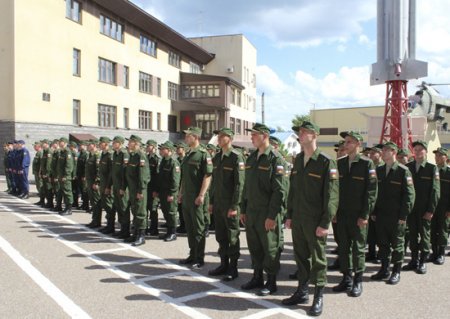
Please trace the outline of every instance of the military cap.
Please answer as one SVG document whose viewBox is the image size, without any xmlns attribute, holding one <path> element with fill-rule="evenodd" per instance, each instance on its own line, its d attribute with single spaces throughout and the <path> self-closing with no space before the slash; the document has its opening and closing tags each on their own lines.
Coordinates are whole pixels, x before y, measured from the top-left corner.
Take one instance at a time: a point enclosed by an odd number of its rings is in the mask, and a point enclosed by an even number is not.
<svg viewBox="0 0 450 319">
<path fill-rule="evenodd" d="M 303 121 L 301 125 L 299 126 L 293 126 L 292 129 L 293 131 L 298 132 L 301 128 L 311 130 L 318 134 L 320 133 L 320 127 L 314 123 L 309 121 Z"/>
<path fill-rule="evenodd" d="M 422 140 L 418 140 L 412 143 L 413 148 L 414 147 L 418 145 L 420 145 L 426 149 L 427 151 L 428 146 L 427 142 L 426 142 Z"/>
<path fill-rule="evenodd" d="M 15 143 L 12 141 L 7 142 L 8 145 L 11 145 Z"/>
<path fill-rule="evenodd" d="M 385 143 L 384 142 L 383 147 L 386 147 L 396 151 L 398 151 L 398 147 L 397 144 L 391 141 L 389 141 Z"/>
<path fill-rule="evenodd" d="M 251 132 L 256 133 L 265 133 L 270 134 L 270 128 L 268 127 L 264 124 L 259 123 L 255 123 L 253 127 L 251 129 L 247 129 L 245 130 Z"/>
<path fill-rule="evenodd" d="M 69 143 L 69 146 L 73 147 L 77 147 L 78 146 L 76 142 L 72 141 Z"/>
<path fill-rule="evenodd" d="M 176 147 L 177 148 L 181 148 L 185 149 L 189 147 L 188 146 L 187 144 L 183 142 L 180 142 L 175 145 Z"/>
<path fill-rule="evenodd" d="M 111 141 L 112 140 L 108 137 L 103 136 L 99 138 L 99 142 L 102 143 L 110 143 Z"/>
<path fill-rule="evenodd" d="M 158 144 L 155 140 L 150 139 L 148 140 L 147 140 L 146 144 L 147 146 L 151 146 L 151 145 L 156 147 Z"/>
<path fill-rule="evenodd" d="M 209 143 L 209 144 L 206 145 L 206 149 L 208 150 L 212 150 L 217 151 L 217 147 L 214 145 Z"/>
<path fill-rule="evenodd" d="M 270 135 L 269 140 L 271 144 L 280 145 L 282 144 L 282 141 L 276 137 L 275 136 L 271 136 Z"/>
<path fill-rule="evenodd" d="M 17 143 L 20 144 L 24 145 L 25 144 L 24 140 L 18 140 Z"/>
<path fill-rule="evenodd" d="M 344 131 L 346 132 L 341 132 L 340 135 L 343 139 L 344 138 L 348 136 L 349 136 L 355 139 L 360 142 L 364 141 L 363 140 L 363 138 L 360 133 L 353 131 Z"/>
<path fill-rule="evenodd" d="M 403 149 L 399 149 L 397 155 L 400 156 L 409 156 L 409 154 L 410 154 L 408 149 L 402 148 Z"/>
<path fill-rule="evenodd" d="M 382 144 L 377 144 L 373 145 L 370 149 L 371 151 L 380 152 L 380 154 L 384 145 Z"/>
<path fill-rule="evenodd" d="M 18 142 L 18 140 L 13 140 L 13 144 L 17 144 Z"/>
<path fill-rule="evenodd" d="M 35 145 L 41 145 L 42 142 L 40 141 L 36 141 L 32 144 Z"/>
<path fill-rule="evenodd" d="M 55 139 L 50 143 L 53 144 L 58 144 L 59 143 L 59 139 Z"/>
<path fill-rule="evenodd" d="M 190 127 L 186 130 L 184 130 L 185 135 L 186 134 L 190 134 L 198 136 L 201 136 L 202 132 L 202 129 L 198 127 Z"/>
<path fill-rule="evenodd" d="M 443 147 L 441 147 L 437 148 L 437 149 L 433 151 L 434 154 L 439 153 L 445 156 L 448 156 L 448 149 Z"/>
<path fill-rule="evenodd" d="M 79 141 L 79 145 L 88 145 L 89 143 L 89 141 L 83 140 L 81 141 Z"/>
<path fill-rule="evenodd" d="M 116 136 L 113 138 L 113 142 L 118 142 L 122 144 L 125 142 L 125 138 L 121 136 Z"/>
<path fill-rule="evenodd" d="M 131 135 L 130 138 L 129 138 L 126 140 L 133 141 L 137 142 L 142 143 L 142 138 L 136 135 Z"/>
<path fill-rule="evenodd" d="M 334 144 L 334 147 L 337 148 L 344 145 L 345 143 L 345 141 L 344 140 L 340 140 L 338 143 Z"/>
<path fill-rule="evenodd" d="M 213 133 L 216 134 L 221 134 L 226 135 L 232 137 L 234 136 L 235 132 L 229 128 L 224 127 L 218 130 L 214 130 Z"/>
<path fill-rule="evenodd" d="M 44 139 L 39 142 L 42 144 L 50 144 L 51 143 L 48 139 Z"/>
<path fill-rule="evenodd" d="M 162 148 L 168 149 L 172 151 L 175 149 L 175 145 L 170 141 L 167 141 L 159 145 L 160 150 Z"/>
<path fill-rule="evenodd" d="M 90 139 L 90 140 L 86 142 L 89 144 L 98 144 L 99 142 L 99 140 L 95 138 L 94 139 Z"/>
</svg>

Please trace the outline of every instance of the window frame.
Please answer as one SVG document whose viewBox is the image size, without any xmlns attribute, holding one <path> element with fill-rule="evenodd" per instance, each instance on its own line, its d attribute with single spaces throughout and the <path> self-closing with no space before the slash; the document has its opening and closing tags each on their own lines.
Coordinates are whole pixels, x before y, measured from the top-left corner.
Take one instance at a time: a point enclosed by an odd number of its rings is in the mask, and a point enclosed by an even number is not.
<svg viewBox="0 0 450 319">
<path fill-rule="evenodd" d="M 98 126 L 104 128 L 117 128 L 117 108 L 116 106 L 99 103 L 98 106 Z M 109 125 L 102 125 L 107 122 L 111 122 L 112 119 L 112 123 Z"/>
</svg>

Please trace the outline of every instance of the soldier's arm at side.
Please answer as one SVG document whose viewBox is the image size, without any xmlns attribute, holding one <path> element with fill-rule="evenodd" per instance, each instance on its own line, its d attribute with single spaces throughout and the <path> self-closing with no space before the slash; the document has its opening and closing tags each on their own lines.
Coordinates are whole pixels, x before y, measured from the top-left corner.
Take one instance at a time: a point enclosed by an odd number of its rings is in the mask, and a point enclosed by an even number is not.
<svg viewBox="0 0 450 319">
<path fill-rule="evenodd" d="M 366 190 L 364 200 L 364 206 L 360 216 L 358 216 L 362 219 L 367 220 L 374 209 L 377 197 L 378 187 L 377 176 L 375 172 L 375 165 L 371 160 L 366 171 Z"/>
<path fill-rule="evenodd" d="M 412 181 L 412 175 L 409 169 L 405 171 L 405 176 L 404 180 L 402 184 L 402 194 L 400 214 L 399 219 L 402 220 L 406 220 L 407 217 L 411 212 L 413 208 L 415 199 L 415 190 L 414 185 Z"/>
<path fill-rule="evenodd" d="M 234 190 L 232 198 L 230 210 L 234 211 L 238 210 L 240 203 L 242 199 L 243 190 L 245 179 L 245 168 L 244 159 L 242 154 L 239 154 L 237 157 L 234 169 Z"/>
<path fill-rule="evenodd" d="M 268 209 L 269 209 L 267 218 L 274 220 L 276 219 L 277 215 L 282 213 L 285 201 L 287 197 L 287 183 L 283 182 L 286 177 L 285 174 L 284 163 L 282 157 L 276 157 L 271 178 L 272 193 L 271 196 Z"/>
<path fill-rule="evenodd" d="M 320 220 L 319 227 L 324 229 L 328 229 L 331 222 L 337 211 L 339 200 L 339 181 L 338 176 L 337 165 L 335 160 L 330 160 L 328 166 L 326 173 L 324 184 L 324 192 L 323 211 L 322 216 Z M 337 170 L 334 174 L 331 173 L 331 170 Z"/>
<path fill-rule="evenodd" d="M 430 195 L 429 202 L 427 210 L 427 212 L 432 214 L 434 213 L 436 208 L 439 201 L 440 193 L 440 183 L 439 172 L 436 165 L 435 167 L 434 165 L 433 175 L 432 182 L 433 180 L 432 190 Z"/>
</svg>

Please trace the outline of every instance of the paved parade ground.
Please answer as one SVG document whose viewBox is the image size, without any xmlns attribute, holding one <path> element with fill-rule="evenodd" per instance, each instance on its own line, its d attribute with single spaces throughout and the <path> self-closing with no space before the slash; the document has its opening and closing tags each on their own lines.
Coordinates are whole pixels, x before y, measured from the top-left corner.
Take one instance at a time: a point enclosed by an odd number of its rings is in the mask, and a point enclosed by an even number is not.
<svg viewBox="0 0 450 319">
<path fill-rule="evenodd" d="M 291 294 L 296 288 L 296 282 L 288 279 L 288 274 L 295 271 L 292 253 L 291 231 L 285 231 L 286 244 L 283 254 L 281 271 L 278 277 L 278 293 L 267 297 L 259 297 L 252 293 L 244 292 L 238 288 L 251 277 L 249 254 L 245 238 L 245 231 L 241 233 L 241 258 L 239 262 L 240 274 L 235 281 L 224 283 L 218 279 L 207 276 L 207 271 L 217 266 L 219 262 L 214 232 L 207 238 L 205 267 L 194 271 L 178 264 L 178 259 L 188 257 L 187 238 L 182 235 L 174 242 L 164 242 L 154 237 L 147 237 L 147 243 L 137 248 L 83 226 L 90 221 L 90 214 L 75 210 L 72 216 L 64 217 L 33 205 L 39 198 L 31 197 L 27 200 L 21 200 L 2 192 L 0 198 L 0 318 L 193 318 L 197 319 L 206 318 L 303 318 L 312 301 L 312 294 L 309 305 L 290 307 L 281 306 L 281 300 Z M 390 286 L 382 282 L 371 282 L 369 277 L 378 269 L 378 265 L 368 264 L 364 278 L 363 295 L 356 299 L 332 292 L 331 287 L 341 280 L 338 271 L 328 271 L 328 283 L 324 298 L 324 312 L 322 318 L 450 318 L 450 256 L 443 267 L 428 263 L 428 274 L 420 275 L 410 272 L 402 272 L 401 282 L 396 286 Z M 328 252 L 336 247 L 330 235 Z M 0 182 L 0 190 L 6 189 L 4 182 Z M 335 256 L 328 254 L 329 262 Z"/>
</svg>

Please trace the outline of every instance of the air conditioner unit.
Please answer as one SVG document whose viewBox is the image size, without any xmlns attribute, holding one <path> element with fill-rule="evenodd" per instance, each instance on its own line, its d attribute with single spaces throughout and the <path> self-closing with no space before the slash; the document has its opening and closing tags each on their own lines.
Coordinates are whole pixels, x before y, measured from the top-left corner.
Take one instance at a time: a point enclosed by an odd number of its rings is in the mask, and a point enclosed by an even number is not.
<svg viewBox="0 0 450 319">
<path fill-rule="evenodd" d="M 232 67 L 228 67 L 227 70 L 228 73 L 233 73 L 234 71 L 234 66 L 230 66 Z"/>
</svg>

